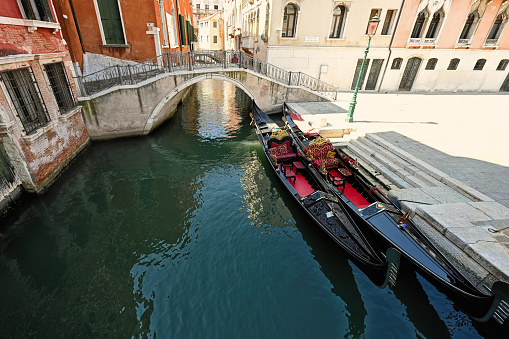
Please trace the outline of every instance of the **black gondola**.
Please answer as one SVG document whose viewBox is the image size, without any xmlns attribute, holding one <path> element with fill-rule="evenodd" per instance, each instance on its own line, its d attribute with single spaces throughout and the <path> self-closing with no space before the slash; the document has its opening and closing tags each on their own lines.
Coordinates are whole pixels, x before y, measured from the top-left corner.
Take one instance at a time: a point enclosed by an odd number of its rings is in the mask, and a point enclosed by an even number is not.
<svg viewBox="0 0 509 339">
<path fill-rule="evenodd" d="M 491 295 L 484 294 L 467 279 L 408 219 L 408 214 L 404 214 L 386 195 L 375 187 L 358 169 L 357 162 L 350 159 L 343 153 L 334 148 L 332 153 L 328 153 L 326 158 L 322 158 L 324 152 L 313 152 L 315 143 L 325 144 L 327 140 L 320 137 L 300 115 L 292 111 L 285 104 L 283 120 L 296 141 L 297 151 L 308 156 L 306 165 L 315 168 L 314 173 L 327 182 L 329 186 L 336 194 L 345 213 L 352 219 L 378 253 L 386 252 L 388 248 L 396 249 L 405 258 L 415 266 L 421 274 L 433 282 L 437 288 L 454 300 L 463 311 L 476 320 L 485 321 L 492 317 L 500 324 L 504 323 L 509 315 L 509 285 L 504 282 L 496 282 L 491 289 Z"/>
<path fill-rule="evenodd" d="M 287 132 L 276 124 L 254 104 L 251 116 L 263 151 L 272 169 L 288 191 L 295 200 L 324 232 L 332 239 L 348 254 L 351 260 L 377 285 L 381 287 L 394 283 L 399 263 L 399 256 L 392 249 L 382 255 L 373 249 L 361 231 L 357 228 L 358 216 L 346 214 L 341 206 L 342 202 L 334 192 L 320 176 L 316 173 L 316 169 L 308 165 L 302 154 L 296 151 L 296 140 Z"/>
</svg>

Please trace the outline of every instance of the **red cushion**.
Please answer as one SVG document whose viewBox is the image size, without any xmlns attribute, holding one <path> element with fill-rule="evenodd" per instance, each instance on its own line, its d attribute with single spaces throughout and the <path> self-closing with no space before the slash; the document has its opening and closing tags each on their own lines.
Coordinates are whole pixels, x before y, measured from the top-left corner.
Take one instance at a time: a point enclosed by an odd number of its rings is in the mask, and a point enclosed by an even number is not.
<svg viewBox="0 0 509 339">
<path fill-rule="evenodd" d="M 333 158 L 331 159 L 319 159 L 313 160 L 313 161 L 317 167 L 321 168 L 324 165 L 326 169 L 338 167 L 339 161 L 337 158 Z"/>
<path fill-rule="evenodd" d="M 274 142 L 272 142 L 271 147 L 271 149 L 277 147 L 281 147 L 283 151 L 283 153 L 292 153 L 293 151 L 290 145 L 290 143 L 288 140 L 281 144 L 278 144 Z"/>
<path fill-rule="evenodd" d="M 278 145 L 274 143 L 273 144 L 273 145 L 277 145 L 269 149 L 269 151 L 272 156 L 276 155 L 276 156 L 285 154 L 286 152 L 287 154 L 287 150 L 285 145 Z"/>
</svg>

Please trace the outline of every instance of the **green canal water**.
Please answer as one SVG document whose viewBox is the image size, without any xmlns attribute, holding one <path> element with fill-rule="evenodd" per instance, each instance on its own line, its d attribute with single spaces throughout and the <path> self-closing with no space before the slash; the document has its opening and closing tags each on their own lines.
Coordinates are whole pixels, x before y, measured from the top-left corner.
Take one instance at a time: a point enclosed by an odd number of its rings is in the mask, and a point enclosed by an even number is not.
<svg viewBox="0 0 509 339">
<path fill-rule="evenodd" d="M 75 338 L 81 337 L 224 338 L 449 338 L 468 338 L 489 335 L 489 330 L 474 323 L 429 283 L 411 270 L 403 270 L 394 289 L 378 289 L 312 222 L 297 206 L 268 167 L 249 118 L 250 101 L 243 92 L 228 83 L 209 80 L 196 85 L 174 117 L 149 136 L 93 143 L 42 196 L 35 197 L 18 207 L 2 227 L 3 235 L 0 239 L 0 337 Z"/>
</svg>

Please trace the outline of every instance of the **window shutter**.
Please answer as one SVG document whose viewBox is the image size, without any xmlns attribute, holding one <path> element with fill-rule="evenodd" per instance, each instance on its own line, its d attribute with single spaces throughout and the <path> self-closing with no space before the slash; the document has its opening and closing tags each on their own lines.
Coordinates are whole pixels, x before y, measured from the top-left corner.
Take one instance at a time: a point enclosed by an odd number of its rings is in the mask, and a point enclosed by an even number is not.
<svg viewBox="0 0 509 339">
<path fill-rule="evenodd" d="M 97 1 L 99 8 L 100 15 L 101 17 L 101 21 L 106 42 L 106 44 L 124 44 L 125 42 L 123 34 L 121 19 L 117 0 L 99 0 Z"/>
</svg>

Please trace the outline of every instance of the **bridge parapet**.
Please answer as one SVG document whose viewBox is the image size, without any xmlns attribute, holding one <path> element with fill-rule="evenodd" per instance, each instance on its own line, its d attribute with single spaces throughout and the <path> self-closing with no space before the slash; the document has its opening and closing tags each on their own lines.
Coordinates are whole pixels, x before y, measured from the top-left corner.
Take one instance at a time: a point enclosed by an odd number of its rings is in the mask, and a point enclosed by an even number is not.
<svg viewBox="0 0 509 339">
<path fill-rule="evenodd" d="M 191 73 L 199 69 L 221 68 L 226 69 L 234 68 L 243 69 L 248 69 L 272 80 L 288 86 L 302 87 L 333 100 L 337 100 L 337 91 L 335 87 L 304 73 L 288 71 L 252 57 L 243 52 L 228 50 L 220 50 L 218 51 L 198 51 L 165 53 L 156 57 L 135 65 L 115 66 L 84 76 L 77 77 L 82 95 L 86 97 L 116 86 L 129 85 L 134 85 L 163 73 Z"/>
</svg>

